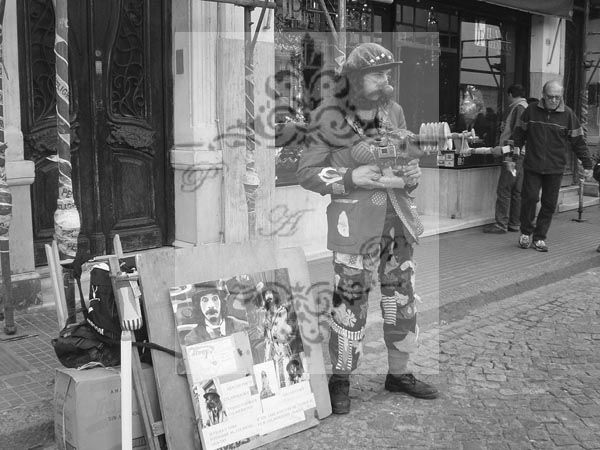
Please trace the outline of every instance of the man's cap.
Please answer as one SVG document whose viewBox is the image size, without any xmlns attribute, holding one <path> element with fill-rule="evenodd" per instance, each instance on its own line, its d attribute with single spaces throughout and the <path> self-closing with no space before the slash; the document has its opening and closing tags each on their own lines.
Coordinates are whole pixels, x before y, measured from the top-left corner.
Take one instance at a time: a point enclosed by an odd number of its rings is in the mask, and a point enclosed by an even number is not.
<svg viewBox="0 0 600 450">
<path fill-rule="evenodd" d="M 211 378 L 203 387 L 204 393 L 204 397 L 206 400 L 209 396 L 214 395 L 219 396 L 215 385 L 213 380 Z"/>
<path fill-rule="evenodd" d="M 202 296 L 208 293 L 213 292 L 217 293 L 225 291 L 214 281 L 209 282 L 197 283 L 193 285 L 193 298 L 198 299 Z"/>
<path fill-rule="evenodd" d="M 392 52 L 380 45 L 375 43 L 362 43 L 352 50 L 349 54 L 342 68 L 342 74 L 347 74 L 359 72 L 364 73 L 374 71 L 384 70 L 393 68 L 401 63 L 395 61 Z"/>
</svg>

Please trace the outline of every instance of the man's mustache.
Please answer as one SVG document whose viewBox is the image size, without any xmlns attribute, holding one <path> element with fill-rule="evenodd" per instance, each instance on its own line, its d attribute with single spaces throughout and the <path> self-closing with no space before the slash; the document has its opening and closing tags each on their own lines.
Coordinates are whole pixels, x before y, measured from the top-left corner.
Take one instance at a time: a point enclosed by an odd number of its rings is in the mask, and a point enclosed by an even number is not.
<svg viewBox="0 0 600 450">
<path fill-rule="evenodd" d="M 218 315 L 219 313 L 219 311 L 217 309 L 213 308 L 209 308 L 205 313 L 205 315 Z"/>
</svg>

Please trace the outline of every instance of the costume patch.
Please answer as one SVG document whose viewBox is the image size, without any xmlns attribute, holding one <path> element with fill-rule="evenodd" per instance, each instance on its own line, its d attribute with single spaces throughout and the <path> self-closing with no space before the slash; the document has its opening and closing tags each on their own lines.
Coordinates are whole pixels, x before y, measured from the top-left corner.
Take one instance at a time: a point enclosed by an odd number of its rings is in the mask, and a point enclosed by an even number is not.
<svg viewBox="0 0 600 450">
<path fill-rule="evenodd" d="M 337 170 L 331 167 L 323 168 L 318 175 L 321 181 L 328 185 L 335 183 L 342 180 L 343 178 Z"/>
<path fill-rule="evenodd" d="M 394 347 L 399 351 L 407 353 L 415 353 L 418 347 L 419 328 L 417 324 L 415 327 L 415 332 L 409 331 L 405 338 L 400 341 L 393 343 Z"/>
<path fill-rule="evenodd" d="M 372 194 L 371 199 L 372 203 L 378 206 L 383 206 L 386 204 L 387 198 L 386 194 L 382 192 L 379 191 Z"/>
<path fill-rule="evenodd" d="M 339 214 L 337 226 L 337 230 L 340 235 L 344 237 L 349 237 L 350 233 L 348 219 L 347 215 L 345 211 L 343 211 Z"/>
</svg>

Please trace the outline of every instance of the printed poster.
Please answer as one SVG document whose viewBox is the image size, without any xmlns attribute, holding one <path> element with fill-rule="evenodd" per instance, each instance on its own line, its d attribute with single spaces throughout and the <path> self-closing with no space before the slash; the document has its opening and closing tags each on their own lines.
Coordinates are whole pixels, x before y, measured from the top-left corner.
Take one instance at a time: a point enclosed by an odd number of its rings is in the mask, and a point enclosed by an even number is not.
<svg viewBox="0 0 600 450">
<path fill-rule="evenodd" d="M 215 280 L 171 288 L 170 293 L 178 337 L 182 349 L 184 370 L 188 379 L 202 443 L 205 450 L 243 448 L 252 448 L 253 439 L 302 422 L 315 416 L 316 406 L 296 315 L 287 269 L 278 269 L 252 274 L 242 274 L 232 278 Z"/>
</svg>

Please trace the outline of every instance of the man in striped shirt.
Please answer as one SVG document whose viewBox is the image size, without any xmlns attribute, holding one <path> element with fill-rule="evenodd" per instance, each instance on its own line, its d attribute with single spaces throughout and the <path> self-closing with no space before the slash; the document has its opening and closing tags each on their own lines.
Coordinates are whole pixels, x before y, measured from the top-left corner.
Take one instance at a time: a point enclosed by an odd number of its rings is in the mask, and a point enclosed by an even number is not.
<svg viewBox="0 0 600 450">
<path fill-rule="evenodd" d="M 544 84 L 542 98 L 539 102 L 530 104 L 521 117 L 514 132 L 515 146 L 522 147 L 526 142 L 527 150 L 523 163 L 524 175 L 521 197 L 520 235 L 519 246 L 524 249 L 532 247 L 538 251 L 547 252 L 548 248 L 545 241 L 557 203 L 563 174 L 567 163 L 567 153 L 570 142 L 571 148 L 583 165 L 585 179 L 592 175 L 592 160 L 583 135 L 583 131 L 577 118 L 571 109 L 563 101 L 563 86 L 560 81 L 554 80 Z M 535 214 L 541 188 L 541 207 L 534 225 Z"/>
</svg>

